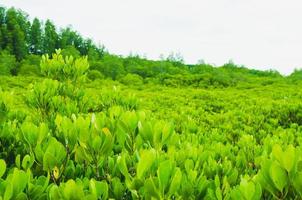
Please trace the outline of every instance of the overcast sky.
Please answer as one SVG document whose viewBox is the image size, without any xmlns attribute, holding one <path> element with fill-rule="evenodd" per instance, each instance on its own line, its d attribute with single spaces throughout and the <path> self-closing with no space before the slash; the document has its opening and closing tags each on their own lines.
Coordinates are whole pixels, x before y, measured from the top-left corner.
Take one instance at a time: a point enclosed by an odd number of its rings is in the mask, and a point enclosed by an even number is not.
<svg viewBox="0 0 302 200">
<path fill-rule="evenodd" d="M 85 37 L 89 37 L 102 44 L 113 54 L 127 55 L 131 52 L 146 56 L 152 59 L 158 59 L 161 53 L 167 56 L 170 52 L 178 52 L 182 54 L 186 62 L 193 64 L 202 59 L 209 63 L 221 65 L 231 59 L 238 64 L 242 64 L 250 68 L 263 69 L 275 69 L 284 74 L 289 74 L 293 69 L 302 67 L 302 0 L 84 0 L 53 0 L 49 1 L 35 0 L 1 0 L 1 4 L 7 7 L 12 6 L 26 11 L 32 18 L 37 17 L 44 20 L 49 18 L 59 27 L 70 25 Z"/>
</svg>

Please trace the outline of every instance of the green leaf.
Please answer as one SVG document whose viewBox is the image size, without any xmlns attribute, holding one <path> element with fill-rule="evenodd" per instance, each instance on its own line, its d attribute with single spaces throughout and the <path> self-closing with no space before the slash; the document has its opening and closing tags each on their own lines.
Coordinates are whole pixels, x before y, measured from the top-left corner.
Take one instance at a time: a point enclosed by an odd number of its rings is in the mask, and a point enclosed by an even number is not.
<svg viewBox="0 0 302 200">
<path fill-rule="evenodd" d="M 34 162 L 34 158 L 33 158 L 29 155 L 27 155 L 23 158 L 22 163 L 22 168 L 26 170 L 30 168 L 32 167 L 30 166 L 32 166 Z"/>
<path fill-rule="evenodd" d="M 165 123 L 162 130 L 162 144 L 166 144 L 169 139 L 172 135 L 174 131 L 173 126 L 172 124 L 166 123 Z"/>
<path fill-rule="evenodd" d="M 138 125 L 140 137 L 141 136 L 145 142 L 151 142 L 149 143 L 153 144 L 153 130 L 151 122 L 143 122 L 145 123 L 139 122 Z"/>
<path fill-rule="evenodd" d="M 272 152 L 273 157 L 278 160 L 281 165 L 282 163 L 282 158 L 283 152 L 281 146 L 279 144 L 275 144 L 273 147 Z"/>
<path fill-rule="evenodd" d="M 157 173 L 158 175 L 160 186 L 162 194 L 165 194 L 165 191 L 167 187 L 168 187 L 172 172 L 173 168 L 172 163 L 170 160 L 166 160 L 166 161 L 160 163 Z"/>
<path fill-rule="evenodd" d="M 273 162 L 270 160 L 265 159 L 264 161 L 263 159 L 263 165 L 262 163 L 261 169 L 256 177 L 255 177 L 258 183 L 259 182 L 261 185 L 261 187 L 269 191 L 271 194 L 276 195 L 276 193 L 279 191 L 276 188 L 272 179 L 270 171 L 271 171 L 271 167 Z"/>
<path fill-rule="evenodd" d="M 102 144 L 102 140 L 100 136 L 95 136 L 97 137 L 94 137 L 92 146 L 94 151 L 97 152 L 99 151 L 97 150 L 100 150 Z"/>
<path fill-rule="evenodd" d="M 79 183 L 80 184 L 75 184 L 77 183 L 73 180 L 69 180 L 63 185 L 65 186 L 63 192 L 64 197 L 67 199 L 79 200 L 84 199 L 84 196 L 83 185 Z"/>
<path fill-rule="evenodd" d="M 3 176 L 6 170 L 6 162 L 2 159 L 0 159 L 0 178 Z"/>
<path fill-rule="evenodd" d="M 294 187 L 296 190 L 300 195 L 301 198 L 302 196 L 302 172 L 298 172 L 294 178 L 293 183 Z"/>
<path fill-rule="evenodd" d="M 287 174 L 285 170 L 278 164 L 276 162 L 272 162 L 271 168 L 270 169 L 270 173 L 272 180 L 274 183 L 274 184 L 279 191 L 282 192 L 284 188 L 287 184 L 288 180 L 287 178 Z"/>
<path fill-rule="evenodd" d="M 120 155 L 122 156 L 118 156 L 117 160 L 117 164 L 120 171 L 125 177 L 127 179 L 131 178 L 130 177 L 130 174 L 129 174 L 125 158 L 125 154 Z"/>
<path fill-rule="evenodd" d="M 282 162 L 282 166 L 288 171 L 286 172 L 291 172 L 291 170 L 292 170 L 296 160 L 295 161 L 296 157 L 296 153 L 295 148 L 291 145 L 289 145 L 286 150 L 283 154 Z"/>
<path fill-rule="evenodd" d="M 60 191 L 58 186 L 56 185 L 52 185 L 49 190 L 49 197 L 51 200 L 54 199 L 64 199 Z"/>
<path fill-rule="evenodd" d="M 29 146 L 34 147 L 36 145 L 38 138 L 38 127 L 32 123 L 30 122 L 24 122 L 21 127 L 22 133 L 25 141 L 26 141 Z"/>
<path fill-rule="evenodd" d="M 240 183 L 240 184 L 239 188 L 244 197 L 244 199 L 249 200 L 253 200 L 253 197 L 256 190 L 255 185 L 253 182 L 249 181 L 248 181 L 244 178 L 243 178 Z"/>
<path fill-rule="evenodd" d="M 219 200 L 220 200 L 224 199 L 222 197 L 222 193 L 220 188 L 218 186 L 215 191 L 216 198 Z"/>
<path fill-rule="evenodd" d="M 13 188 L 12 183 L 8 182 L 5 187 L 5 190 L 3 200 L 10 200 L 12 198 L 13 194 Z"/>
<path fill-rule="evenodd" d="M 15 197 L 24 190 L 28 182 L 28 178 L 27 174 L 23 171 L 16 168 L 15 168 L 12 174 L 9 175 L 7 179 L 12 185 L 13 189 L 13 197 Z"/>
<path fill-rule="evenodd" d="M 20 169 L 21 167 L 21 158 L 20 154 L 18 154 L 15 159 L 15 163 L 18 168 Z"/>
<path fill-rule="evenodd" d="M 122 199 L 123 195 L 123 194 L 125 191 L 124 185 L 122 183 L 120 179 L 115 177 L 115 178 L 112 179 L 112 183 L 114 198 L 117 199 Z"/>
<path fill-rule="evenodd" d="M 20 193 L 13 199 L 18 200 L 28 200 L 27 195 L 26 194 L 22 192 L 23 193 Z"/>
<path fill-rule="evenodd" d="M 273 157 L 277 160 L 278 160 L 280 164 L 283 168 L 287 170 L 287 172 L 291 172 L 296 161 L 296 152 L 295 148 L 291 145 L 288 146 L 285 152 L 283 152 L 281 146 L 277 144 L 273 147 L 272 151 Z"/>
<path fill-rule="evenodd" d="M 154 162 L 156 157 L 156 153 L 154 149 L 149 149 L 151 150 L 142 150 L 140 154 L 140 158 L 137 167 L 137 176 L 139 179 L 143 178 L 144 174 L 151 168 Z"/>
<path fill-rule="evenodd" d="M 102 139 L 102 145 L 99 151 L 100 152 L 105 155 L 111 152 L 113 145 L 114 141 L 111 133 L 109 129 L 107 128 L 102 128 L 101 141 Z"/>
<path fill-rule="evenodd" d="M 255 200 L 260 200 L 262 195 L 262 191 L 261 186 L 258 182 L 256 183 L 255 184 L 255 190 L 253 198 Z"/>
<path fill-rule="evenodd" d="M 108 185 L 106 181 L 96 181 L 95 183 L 97 195 L 98 200 L 99 199 L 107 199 L 108 197 L 108 189 L 109 191 Z"/>
<path fill-rule="evenodd" d="M 220 188 L 221 183 L 220 182 L 219 176 L 217 175 L 215 175 L 215 179 L 214 180 L 216 189 L 218 186 Z"/>
<path fill-rule="evenodd" d="M 43 159 L 43 169 L 46 171 L 53 170 L 54 167 L 60 167 L 63 163 L 66 158 L 66 154 L 67 154 L 64 146 L 54 138 L 51 138 L 51 139 L 45 152 Z"/>
<path fill-rule="evenodd" d="M 178 168 L 176 168 L 176 170 L 171 182 L 169 190 L 169 195 L 174 195 L 176 193 L 179 188 L 181 183 L 182 175 L 181 170 Z"/>
<path fill-rule="evenodd" d="M 91 192 L 95 197 L 97 199 L 107 199 L 108 197 L 108 185 L 106 181 L 97 181 L 93 179 L 92 178 L 89 182 L 89 188 Z"/>
<path fill-rule="evenodd" d="M 185 162 L 185 169 L 187 174 L 189 174 L 190 171 L 194 169 L 194 164 L 193 160 L 189 159 L 188 158 Z"/>
<path fill-rule="evenodd" d="M 145 182 L 144 187 L 145 193 L 146 191 L 147 196 L 146 194 L 146 197 L 148 197 L 147 195 L 150 195 L 152 197 L 156 198 L 157 199 L 161 199 L 159 194 L 159 190 L 158 192 L 157 189 L 155 186 L 154 182 L 152 178 L 148 178 Z M 151 199 L 150 197 L 148 198 Z"/>
</svg>

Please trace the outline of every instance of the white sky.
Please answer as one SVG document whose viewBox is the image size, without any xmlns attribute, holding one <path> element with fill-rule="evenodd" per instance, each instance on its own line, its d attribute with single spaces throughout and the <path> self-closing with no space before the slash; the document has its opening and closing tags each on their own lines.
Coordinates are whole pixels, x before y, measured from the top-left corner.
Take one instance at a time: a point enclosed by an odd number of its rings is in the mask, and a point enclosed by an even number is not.
<svg viewBox="0 0 302 200">
<path fill-rule="evenodd" d="M 53 0 L 49 1 L 35 0 L 1 0 L 0 4 L 7 7 L 14 6 L 28 12 L 32 18 L 37 17 L 41 19 L 50 19 L 58 26 L 63 27 L 70 25 L 85 37 L 89 37 L 102 44 L 112 53 L 116 54 L 127 55 L 131 52 L 146 56 L 152 59 L 158 59 L 161 53 L 167 56 L 171 51 L 181 53 L 185 59 L 186 63 L 196 63 L 199 59 L 203 59 L 208 63 L 213 63 L 217 65 L 221 65 L 231 59 L 236 63 L 252 68 L 261 69 L 275 69 L 284 74 L 289 74 L 296 68 L 302 67 L 302 0 L 147 0 Z"/>
</svg>

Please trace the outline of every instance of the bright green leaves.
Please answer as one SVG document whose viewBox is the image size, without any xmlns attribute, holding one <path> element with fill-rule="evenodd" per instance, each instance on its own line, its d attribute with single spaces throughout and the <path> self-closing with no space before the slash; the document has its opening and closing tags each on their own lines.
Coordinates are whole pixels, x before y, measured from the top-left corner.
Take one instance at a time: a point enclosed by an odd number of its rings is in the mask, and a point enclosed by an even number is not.
<svg viewBox="0 0 302 200">
<path fill-rule="evenodd" d="M 32 86 L 30 94 L 27 97 L 27 101 L 28 105 L 38 110 L 42 117 L 42 121 L 49 120 L 55 117 L 57 113 L 64 114 L 62 115 L 70 116 L 79 112 L 86 111 L 88 110 L 89 98 L 84 99 L 86 93 L 79 87 L 77 85 L 80 81 L 85 79 L 85 75 L 89 67 L 88 61 L 86 57 L 75 59 L 72 56 L 63 58 L 64 57 L 60 54 L 60 50 L 57 50 L 55 54 L 54 53 L 51 60 L 48 55 L 42 56 L 41 64 L 41 72 L 46 76 L 52 79 L 46 79 L 41 83 L 37 83 Z"/>
<path fill-rule="evenodd" d="M 98 138 L 98 142 L 93 144 L 93 147 L 96 152 L 98 151 L 102 153 L 103 155 L 107 155 L 111 152 L 113 144 L 113 137 L 109 129 L 105 127 L 103 128 L 102 129 L 100 133 L 99 131 L 100 135 L 96 138 Z"/>
<path fill-rule="evenodd" d="M 24 170 L 30 169 L 34 163 L 35 159 L 34 156 L 26 155 L 25 155 L 22 161 L 22 165 L 21 165 Z"/>
<path fill-rule="evenodd" d="M 162 121 L 157 121 L 153 123 L 149 122 L 139 123 L 139 133 L 145 143 L 147 143 L 151 144 L 151 146 L 157 149 L 160 149 L 165 145 L 169 143 L 169 141 L 173 135 L 174 131 L 174 129 L 173 124 Z"/>
<path fill-rule="evenodd" d="M 124 154 L 120 155 L 122 156 L 118 156 L 117 160 L 117 164 L 119 169 L 121 173 L 125 176 L 126 180 L 129 180 L 130 178 L 130 174 L 129 174 L 127 165 L 126 160 L 126 155 Z"/>
<path fill-rule="evenodd" d="M 63 195 L 65 199 L 70 199 L 79 200 L 84 199 L 84 192 L 82 186 L 83 185 L 77 184 L 74 180 L 70 180 L 66 182 L 63 189 Z"/>
<path fill-rule="evenodd" d="M 180 168 L 176 167 L 176 164 L 170 160 L 159 161 L 158 152 L 154 149 L 144 149 L 140 151 L 138 158 L 138 162 L 136 166 L 136 175 L 132 176 L 129 172 L 129 168 L 126 161 L 128 157 L 126 153 L 122 153 L 122 155 L 118 157 L 117 162 L 119 170 L 123 174 L 126 179 L 126 183 L 127 187 L 131 189 L 133 197 L 137 198 L 141 195 L 145 196 L 148 199 L 152 198 L 161 199 L 169 198 L 172 196 L 177 194 L 181 184 L 182 180 L 182 172 Z"/>
<path fill-rule="evenodd" d="M 45 192 L 48 187 L 50 178 L 50 177 L 49 173 L 47 177 L 44 176 L 40 176 L 36 179 L 31 180 L 31 182 L 29 182 L 28 189 L 28 198 L 31 199 L 46 199 L 47 197 L 47 193 Z"/>
<path fill-rule="evenodd" d="M 182 173 L 180 169 L 178 168 L 177 167 L 174 175 L 171 181 L 168 193 L 169 195 L 173 195 L 176 194 L 181 184 L 182 177 Z"/>
<path fill-rule="evenodd" d="M 233 200 L 237 199 L 252 200 L 260 200 L 261 198 L 262 192 L 261 187 L 259 183 L 252 180 L 249 180 L 249 177 L 245 177 L 243 178 L 242 178 L 239 186 L 234 190 L 233 190 L 231 195 Z"/>
<path fill-rule="evenodd" d="M 149 178 L 145 181 L 144 188 L 146 196 L 147 198 L 148 196 L 150 200 L 151 198 L 149 197 L 152 197 L 156 199 L 161 199 L 159 192 L 157 188 L 157 187 L 154 182 L 157 181 L 155 178 L 151 178 L 151 177 Z"/>
<path fill-rule="evenodd" d="M 283 152 L 281 146 L 276 144 L 272 147 L 271 159 L 264 159 L 262 164 L 261 169 L 257 176 L 256 180 L 258 180 L 263 188 L 270 192 L 273 196 L 278 197 L 285 197 L 292 186 L 293 186 L 300 195 L 301 184 L 299 182 L 301 178 L 301 169 L 299 169 L 299 163 L 301 162 L 301 158 L 299 154 L 301 150 L 293 147 L 292 145 L 287 146 Z"/>
<path fill-rule="evenodd" d="M 52 187 L 51 188 L 49 193 L 50 199 L 66 199 L 71 200 L 69 199 L 79 200 L 84 199 L 85 195 L 83 189 L 83 185 L 79 183 L 77 183 L 73 180 L 68 180 L 67 182 L 60 185 L 59 187 L 55 185 Z"/>
<path fill-rule="evenodd" d="M 21 127 L 21 130 L 23 138 L 26 144 L 28 144 L 30 148 L 34 148 L 37 144 L 41 144 L 44 139 L 48 136 L 49 131 L 47 125 L 44 123 L 42 123 L 38 126 L 37 126 L 30 122 L 24 122 Z"/>
<path fill-rule="evenodd" d="M 168 187 L 169 181 L 171 177 L 173 170 L 173 166 L 171 162 L 172 161 L 166 160 L 168 161 L 161 162 L 157 171 L 158 176 L 159 180 L 159 185 L 162 193 L 164 194 L 167 187 Z"/>
<path fill-rule="evenodd" d="M 122 181 L 121 179 L 120 181 L 120 179 L 116 177 L 112 179 L 112 188 L 113 194 L 116 199 L 122 199 L 123 195 L 124 195 L 126 188 Z"/>
<path fill-rule="evenodd" d="M 140 158 L 137 167 L 137 176 L 139 179 L 143 178 L 144 174 L 152 167 L 153 163 L 154 162 L 156 157 L 156 153 L 154 149 L 150 149 L 152 150 L 142 150 L 141 154 L 140 152 Z"/>
<path fill-rule="evenodd" d="M 6 120 L 7 114 L 8 114 L 10 109 L 10 105 L 12 101 L 11 96 L 8 92 L 3 92 L 0 87 L 0 123 L 4 122 Z"/>
<path fill-rule="evenodd" d="M 59 94 L 60 84 L 58 81 L 49 79 L 44 79 L 42 83 L 32 85 L 30 89 L 30 92 L 27 97 L 27 103 L 31 106 L 42 110 L 46 112 L 47 111 L 50 109 L 51 105 L 51 99 Z"/>
<path fill-rule="evenodd" d="M 6 170 L 6 162 L 2 159 L 0 159 L 0 178 L 3 176 Z"/>
<path fill-rule="evenodd" d="M 108 197 L 108 189 L 109 191 L 108 184 L 105 182 L 107 181 L 97 181 L 93 179 L 91 179 L 89 183 L 89 188 L 91 192 L 95 199 L 107 199 Z"/>
<path fill-rule="evenodd" d="M 125 148 L 128 152 L 132 152 L 133 153 L 137 147 L 136 140 L 137 132 L 137 128 L 139 120 L 139 118 L 138 113 L 127 111 L 123 113 L 121 113 L 121 107 L 119 107 L 115 106 L 110 109 L 110 116 L 111 118 L 115 116 L 118 117 L 117 124 L 116 129 L 117 127 L 116 136 L 117 142 L 119 146 L 117 147 L 121 148 Z"/>
<path fill-rule="evenodd" d="M 288 179 L 286 171 L 278 164 L 276 162 L 272 162 L 270 169 L 270 176 L 276 188 L 277 188 L 281 193 L 286 185 L 287 185 Z"/>
<path fill-rule="evenodd" d="M 295 148 L 291 145 L 290 144 L 284 152 L 283 152 L 281 147 L 279 145 L 275 145 L 273 148 L 272 152 L 273 158 L 277 160 L 280 164 L 288 173 L 291 172 L 296 162 L 296 152 Z"/>
<path fill-rule="evenodd" d="M 298 172 L 295 176 L 293 181 L 293 185 L 296 190 L 299 194 L 301 197 L 302 195 L 302 172 Z"/>
<path fill-rule="evenodd" d="M 54 138 L 51 138 L 49 142 L 43 158 L 43 169 L 46 171 L 51 171 L 56 167 L 60 168 L 63 164 L 66 158 L 66 154 L 67 155 L 65 147 L 59 142 Z"/>
<path fill-rule="evenodd" d="M 150 195 L 153 197 L 158 198 L 159 195 L 161 199 L 164 199 L 171 198 L 171 196 L 176 195 L 181 184 L 182 176 L 181 170 L 177 167 L 175 165 L 172 161 L 168 160 L 164 161 L 162 161 L 159 165 L 157 171 L 157 177 L 151 178 L 148 179 L 145 183 L 144 187 L 148 195 Z"/>
<path fill-rule="evenodd" d="M 76 82 L 83 78 L 85 74 L 89 68 L 89 65 L 87 57 L 83 57 L 76 59 L 71 56 L 67 57 L 64 58 L 61 54 L 61 50 L 56 50 L 56 53 L 52 55 L 52 59 L 50 59 L 48 55 L 46 55 L 42 56 L 42 59 L 40 65 L 42 74 L 53 79 L 58 79 L 56 80 L 63 81 L 70 80 L 75 83 Z"/>
<path fill-rule="evenodd" d="M 28 182 L 29 174 L 23 171 L 16 168 L 14 168 L 12 173 L 8 175 L 5 181 L 5 190 L 3 195 L 4 197 L 4 199 L 17 199 L 22 197 L 26 195 L 23 192 L 26 187 Z"/>
<path fill-rule="evenodd" d="M 78 134 L 77 139 L 80 146 L 84 152 L 84 154 L 89 155 L 92 157 L 94 157 L 98 160 L 103 156 L 107 156 L 111 151 L 113 146 L 114 140 L 113 136 L 109 129 L 106 127 L 102 127 L 102 124 L 103 125 L 99 119 L 99 117 L 102 118 L 102 115 L 93 115 L 91 116 L 93 117 L 84 119 L 85 118 L 74 118 L 74 124 L 73 124 L 78 132 Z M 93 120 L 90 119 L 93 118 Z"/>
<path fill-rule="evenodd" d="M 157 171 L 158 178 L 159 182 L 160 193 L 163 195 L 166 194 L 170 195 L 174 195 L 176 194 L 178 189 L 179 189 L 182 177 L 182 174 L 179 168 L 176 168 L 174 164 L 170 160 L 166 160 L 166 161 L 161 162 Z"/>
<path fill-rule="evenodd" d="M 31 86 L 29 94 L 27 96 L 27 104 L 31 107 L 37 110 L 41 116 L 43 121 L 48 120 L 55 118 L 57 114 L 65 115 L 66 116 L 71 116 L 72 114 L 76 114 L 80 112 L 87 112 L 88 108 L 92 103 L 85 97 L 85 93 L 83 89 L 77 87 L 69 83 L 64 83 L 49 79 L 45 79 L 40 83 L 36 83 Z"/>
<path fill-rule="evenodd" d="M 108 199 L 108 193 L 109 189 L 108 184 L 104 181 L 97 181 L 93 179 L 89 180 L 87 178 L 82 181 L 78 179 L 79 180 L 73 181 L 75 180 L 68 180 L 67 182 L 63 183 L 58 186 L 53 184 L 50 188 L 49 193 L 49 199 L 53 200 L 57 199 L 76 200 L 80 200 L 84 199 L 91 200 L 104 199 Z"/>
<path fill-rule="evenodd" d="M 57 115 L 55 121 L 56 126 L 57 130 L 57 134 L 58 138 L 71 148 L 73 149 L 73 148 L 76 143 L 78 139 L 78 136 L 77 131 L 80 131 L 81 129 L 79 130 L 75 129 L 78 128 L 78 127 L 76 123 L 73 123 L 71 119 L 67 117 L 62 117 L 61 115 Z M 82 126 L 82 129 L 86 127 L 88 126 L 86 125 L 87 126 Z M 80 121 L 79 119 L 78 121 Z"/>
</svg>

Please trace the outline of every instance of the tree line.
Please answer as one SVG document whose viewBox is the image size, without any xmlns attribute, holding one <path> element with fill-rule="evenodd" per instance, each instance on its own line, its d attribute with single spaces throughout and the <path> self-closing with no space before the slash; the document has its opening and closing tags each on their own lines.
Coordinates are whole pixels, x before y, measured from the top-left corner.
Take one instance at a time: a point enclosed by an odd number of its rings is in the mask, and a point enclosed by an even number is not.
<svg viewBox="0 0 302 200">
<path fill-rule="evenodd" d="M 95 44 L 91 39 L 82 37 L 78 32 L 69 27 L 58 29 L 51 20 L 42 21 L 36 18 L 30 20 L 29 15 L 21 10 L 10 8 L 0 7 L 0 75 L 39 75 L 41 55 L 45 54 L 52 55 L 56 49 L 62 49 L 63 56 L 70 55 L 76 58 L 87 54 L 90 66 L 88 76 L 91 80 L 107 78 L 113 79 L 129 85 L 137 85 L 150 82 L 169 86 L 220 87 L 226 87 L 252 83 L 271 84 L 281 81 L 285 79 L 281 74 L 273 70 L 264 71 L 251 69 L 229 62 L 219 67 L 202 62 L 193 65 L 185 64 L 181 55 L 172 53 L 166 57 L 162 56 L 159 60 L 150 60 L 138 55 L 119 56 L 110 53 L 105 50 L 104 46 Z M 296 70 L 289 78 L 295 82 L 300 81 L 302 76 L 302 70 Z"/>
<path fill-rule="evenodd" d="M 58 30 L 54 24 L 50 20 L 46 20 L 45 23 L 36 18 L 30 21 L 28 14 L 20 10 L 13 8 L 6 9 L 5 7 L 0 7 L 0 50 L 4 50 L 16 57 L 17 61 L 20 61 L 30 54 L 39 55 L 46 54 L 52 54 L 55 50 L 60 48 L 63 49 L 72 46 L 79 51 L 81 55 L 93 55 L 99 58 L 103 55 L 104 48 L 93 43 L 92 39 L 86 39 L 84 38 L 70 27 L 65 28 Z"/>
</svg>

